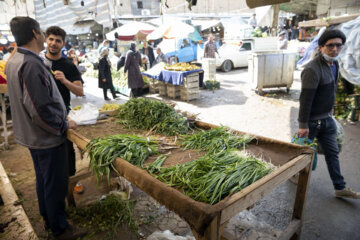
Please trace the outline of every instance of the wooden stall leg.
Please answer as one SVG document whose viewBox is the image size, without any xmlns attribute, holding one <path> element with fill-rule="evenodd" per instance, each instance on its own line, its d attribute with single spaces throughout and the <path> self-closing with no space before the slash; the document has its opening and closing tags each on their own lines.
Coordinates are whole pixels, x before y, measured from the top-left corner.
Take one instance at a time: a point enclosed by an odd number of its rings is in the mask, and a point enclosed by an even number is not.
<svg viewBox="0 0 360 240">
<path fill-rule="evenodd" d="M 290 239 L 294 240 L 296 239 L 300 239 L 300 236 L 302 224 L 303 214 L 304 212 L 308 186 L 310 181 L 311 171 L 312 167 L 313 159 L 312 159 L 311 163 L 306 167 L 300 171 L 299 179 L 297 187 L 296 197 L 295 199 L 293 215 L 292 217 L 293 221 L 296 220 L 300 220 L 300 224 L 297 225 L 297 229 Z"/>
<path fill-rule="evenodd" d="M 84 171 L 81 171 L 74 176 L 70 177 L 69 180 L 67 197 L 67 202 L 69 206 L 77 207 L 74 199 L 73 190 L 77 182 L 90 176 L 91 176 L 91 172 L 90 172 L 85 169 Z"/>
<path fill-rule="evenodd" d="M 195 238 L 198 240 L 219 240 L 224 238 L 221 238 L 221 233 L 223 229 L 223 226 L 221 229 L 220 224 L 220 218 L 219 216 L 214 218 L 205 231 L 204 236 L 199 235 L 195 230 L 191 229 Z"/>
</svg>

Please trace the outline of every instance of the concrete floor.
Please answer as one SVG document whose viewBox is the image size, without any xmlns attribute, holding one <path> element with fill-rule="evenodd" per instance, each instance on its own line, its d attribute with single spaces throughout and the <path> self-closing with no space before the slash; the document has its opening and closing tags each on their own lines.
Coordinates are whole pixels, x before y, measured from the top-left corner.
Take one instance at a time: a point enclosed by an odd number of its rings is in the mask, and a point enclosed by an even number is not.
<svg viewBox="0 0 360 240">
<path fill-rule="evenodd" d="M 300 89 L 299 71 L 295 72 L 293 85 L 289 94 L 284 89 L 277 89 L 265 90 L 265 96 L 259 96 L 252 90 L 246 67 L 227 73 L 217 72 L 217 78 L 221 83 L 221 89 L 213 92 L 202 90 L 200 99 L 188 102 L 183 102 L 179 100 L 174 101 L 179 109 L 197 114 L 199 119 L 207 122 L 225 125 L 235 129 L 288 142 L 297 130 L 297 119 Z M 336 199 L 333 194 L 332 186 L 323 156 L 318 156 L 318 164 L 316 170 L 312 172 L 307 201 L 301 239 L 306 240 L 319 239 L 336 240 L 360 239 L 360 200 L 354 200 Z M 276 230 L 284 229 L 290 220 L 295 192 L 295 185 L 287 181 L 255 205 L 253 209 L 245 214 L 239 215 L 239 220 L 249 219 L 272 226 Z M 351 125 L 343 121 L 346 139 L 346 143 L 340 156 L 342 172 L 349 186 L 360 192 L 360 159 L 355 149 L 360 149 L 360 123 Z M 90 102 L 100 107 L 105 103 L 102 97 L 102 90 L 97 88 L 97 79 L 85 78 L 85 98 L 73 98 L 72 103 L 73 107 L 85 101 Z M 115 102 L 125 102 L 128 98 L 122 97 Z M 156 94 L 150 96 L 158 98 Z"/>
</svg>

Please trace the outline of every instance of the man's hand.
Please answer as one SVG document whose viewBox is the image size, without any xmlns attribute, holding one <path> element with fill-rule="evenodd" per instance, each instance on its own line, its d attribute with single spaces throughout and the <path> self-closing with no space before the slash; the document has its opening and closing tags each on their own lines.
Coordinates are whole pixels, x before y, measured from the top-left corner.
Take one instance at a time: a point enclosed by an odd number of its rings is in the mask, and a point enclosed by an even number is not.
<svg viewBox="0 0 360 240">
<path fill-rule="evenodd" d="M 298 137 L 302 138 L 303 137 L 308 137 L 309 133 L 309 129 L 308 128 L 306 129 L 299 129 L 297 135 L 298 133 Z"/>
<path fill-rule="evenodd" d="M 69 129 L 76 129 L 77 127 L 77 126 L 76 122 L 70 119 L 68 120 L 69 122 Z"/>
<path fill-rule="evenodd" d="M 104 82 L 106 82 L 106 78 L 105 78 L 101 80 L 103 81 L 102 82 L 106 83 Z"/>
<path fill-rule="evenodd" d="M 58 70 L 56 70 L 55 72 L 54 70 L 54 75 L 55 79 L 60 81 L 60 82 L 64 84 L 67 80 L 63 72 Z"/>
</svg>

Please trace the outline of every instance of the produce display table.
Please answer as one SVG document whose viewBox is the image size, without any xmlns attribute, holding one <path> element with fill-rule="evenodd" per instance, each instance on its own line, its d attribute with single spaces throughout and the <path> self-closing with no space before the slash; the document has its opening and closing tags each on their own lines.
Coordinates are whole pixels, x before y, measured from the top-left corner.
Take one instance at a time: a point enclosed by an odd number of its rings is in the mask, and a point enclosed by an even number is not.
<svg viewBox="0 0 360 240">
<path fill-rule="evenodd" d="M 7 124 L 6 110 L 5 99 L 5 93 L 9 92 L 8 91 L 7 84 L 0 84 L 0 92 L 1 110 L 1 119 L 3 126 L 2 125 L 4 137 L 4 143 L 0 143 L 0 146 L 2 146 L 6 149 L 8 149 L 9 145 L 8 141 Z"/>
<path fill-rule="evenodd" d="M 217 240 L 224 239 L 223 230 L 229 220 L 243 210 L 251 206 L 294 175 L 299 173 L 299 179 L 291 222 L 283 232 L 279 239 L 299 239 L 302 223 L 303 215 L 313 160 L 315 152 L 310 148 L 258 136 L 253 136 L 256 138 L 249 145 L 248 151 L 277 166 L 276 170 L 245 188 L 241 191 L 227 197 L 216 204 L 212 205 L 205 203 L 196 201 L 186 196 L 180 191 L 167 185 L 153 177 L 146 171 L 129 163 L 123 159 L 117 158 L 114 162 L 115 167 L 119 173 L 133 184 L 162 204 L 170 210 L 175 212 L 188 223 L 196 239 Z M 90 129 L 96 127 L 103 129 L 99 126 L 85 126 L 89 129 L 82 129 L 84 134 L 80 134 L 80 130 L 68 130 L 67 137 L 81 149 L 84 149 L 90 140 L 83 135 Z M 199 128 L 206 129 L 219 127 L 204 122 L 196 121 L 195 123 Z M 117 132 L 111 131 L 111 134 L 117 134 Z M 235 131 L 240 134 L 246 134 L 246 133 Z M 189 154 L 184 152 L 184 156 Z M 108 125 L 103 128 L 109 128 Z"/>
<path fill-rule="evenodd" d="M 179 71 L 161 70 L 161 71 L 159 75 L 151 75 L 143 72 L 142 74 L 151 78 L 167 83 L 174 85 L 184 85 L 184 78 L 189 75 L 196 73 L 199 73 L 199 87 L 202 87 L 203 84 L 204 72 L 202 69 L 195 69 L 197 70 L 185 71 Z"/>
</svg>

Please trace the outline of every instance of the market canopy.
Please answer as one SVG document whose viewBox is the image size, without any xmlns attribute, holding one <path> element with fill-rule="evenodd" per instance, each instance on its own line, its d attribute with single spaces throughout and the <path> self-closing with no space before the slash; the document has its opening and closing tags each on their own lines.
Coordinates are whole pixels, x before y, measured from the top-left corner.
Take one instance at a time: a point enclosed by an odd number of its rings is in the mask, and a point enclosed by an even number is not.
<svg viewBox="0 0 360 240">
<path fill-rule="evenodd" d="M 145 40 L 146 36 L 155 30 L 156 27 L 153 26 L 149 24 L 141 22 L 137 22 L 133 22 L 127 23 L 122 26 L 117 28 L 110 32 L 106 34 L 106 39 L 113 41 L 115 40 L 115 33 L 119 34 L 118 35 L 118 39 L 121 40 L 132 40 L 135 38 L 139 40 Z"/>
<path fill-rule="evenodd" d="M 202 39 L 200 35 L 196 29 L 192 26 L 188 24 L 181 22 L 177 22 L 175 23 L 165 24 L 161 26 L 148 35 L 146 39 L 149 40 L 155 40 L 161 38 L 170 39 L 189 38 L 193 41 L 198 41 Z"/>
<path fill-rule="evenodd" d="M 290 0 L 246 0 L 246 3 L 249 8 L 253 8 L 269 5 L 271 5 L 283 3 L 290 2 Z"/>
</svg>

